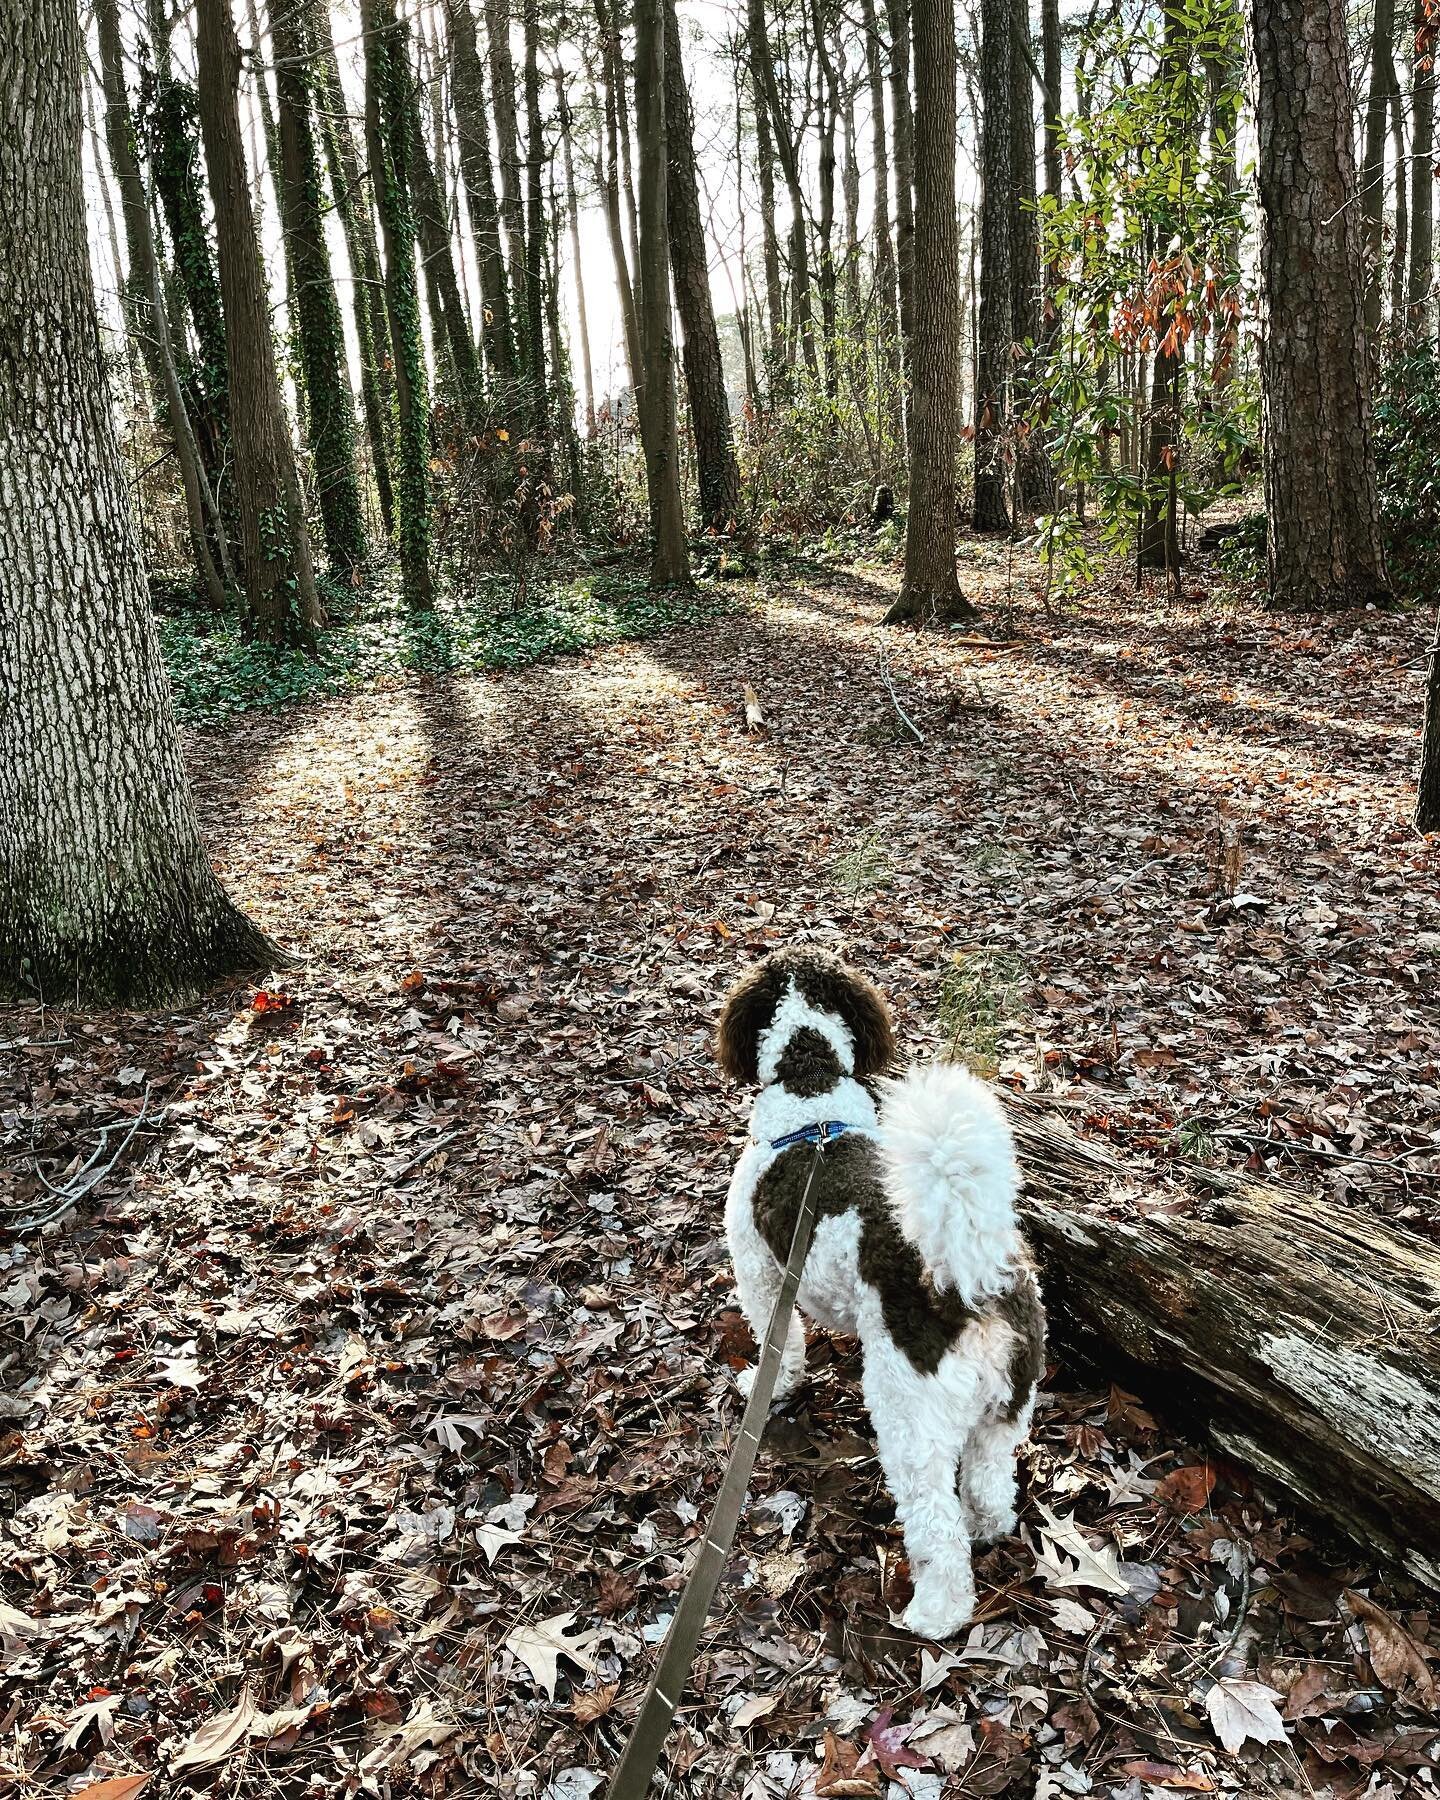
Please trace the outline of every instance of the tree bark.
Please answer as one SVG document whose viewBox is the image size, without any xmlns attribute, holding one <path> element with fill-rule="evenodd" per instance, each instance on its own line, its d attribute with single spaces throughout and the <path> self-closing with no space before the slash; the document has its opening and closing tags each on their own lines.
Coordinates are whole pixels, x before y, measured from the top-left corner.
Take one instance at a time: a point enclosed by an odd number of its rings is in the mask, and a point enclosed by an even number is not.
<svg viewBox="0 0 1440 1800">
<path fill-rule="evenodd" d="M 523 379 L 532 379 L 531 348 L 527 340 L 530 313 L 527 278 L 527 248 L 515 102 L 516 84 L 510 41 L 511 0 L 484 0 L 491 81 L 491 95 L 497 131 L 502 194 L 501 209 L 508 249 L 511 318 L 515 337 L 517 366 Z"/>
<path fill-rule="evenodd" d="M 479 360 L 461 296 L 444 194 L 427 145 L 418 91 L 407 61 L 403 71 L 408 124 L 406 159 L 410 198 L 428 285 L 433 295 L 440 328 L 434 348 L 437 358 L 443 355 L 454 377 L 457 406 L 467 429 L 475 429 L 481 389 Z"/>
<path fill-rule="evenodd" d="M 1102 1197 L 1144 1183 L 1100 1145 L 1074 1136 L 1036 1101 L 1010 1102 L 1028 1192 L 1020 1207 L 1028 1235 L 1040 1255 L 1053 1336 L 1143 1395 L 1154 1394 L 1172 1418 L 1206 1425 L 1215 1444 L 1368 1548 L 1377 1546 L 1430 1586 L 1440 1583 L 1440 1343 L 1432 1323 L 1440 1310 L 1440 1259 L 1433 1245 L 1364 1212 L 1215 1171 L 1194 1171 L 1208 1191 L 1186 1210 L 1141 1210 Z"/>
<path fill-rule="evenodd" d="M 1417 830 L 1426 833 L 1440 831 L 1440 615 L 1437 615 L 1436 631 L 1429 652 L 1421 751 L 1414 822 Z"/>
<path fill-rule="evenodd" d="M 782 382 L 786 336 L 785 315 L 776 214 L 774 141 L 761 57 L 766 31 L 764 0 L 748 0 L 747 46 L 756 126 L 757 174 L 761 205 L 762 240 L 768 322 L 767 387 L 773 400 L 777 386 Z"/>
<path fill-rule="evenodd" d="M 1015 345 L 1033 347 L 1016 362 L 1012 374 L 1012 410 L 1017 423 L 1015 490 L 1018 511 L 1022 506 L 1030 515 L 1050 509 L 1052 486 L 1043 428 L 1027 419 L 1035 349 L 1041 338 L 1041 282 L 1036 177 L 1036 140 L 1029 0 L 1015 0 L 1011 67 L 1012 201 L 1011 272 L 1012 333 Z"/>
<path fill-rule="evenodd" d="M 882 50 L 875 0 L 862 0 L 872 137 L 872 166 L 873 202 L 871 235 L 878 322 L 878 364 L 885 467 L 881 478 L 889 473 L 889 460 L 904 457 L 904 393 L 898 305 L 897 271 L 889 201 L 890 170 Z"/>
<path fill-rule="evenodd" d="M 361 182 L 359 157 L 341 83 L 327 0 L 308 0 L 309 41 L 315 60 L 315 99 L 332 193 L 344 236 L 352 277 L 352 315 L 360 352 L 361 400 L 383 530 L 393 540 L 396 528 L 391 468 L 391 418 L 394 400 L 394 382 L 388 359 L 389 334 L 379 253 L 371 209 Z"/>
<path fill-rule="evenodd" d="M 0 623 L 0 990 L 57 1005 L 165 1005 L 192 996 L 220 977 L 274 962 L 272 946 L 226 899 L 206 858 L 187 785 L 106 389 L 87 251 L 81 144 L 82 47 L 77 11 L 67 0 L 0 0 L 0 320 Z"/>
<path fill-rule="evenodd" d="M 332 570 L 343 579 L 353 579 L 364 562 L 366 546 L 355 457 L 354 400 L 347 369 L 344 331 L 324 234 L 320 164 L 312 121 L 309 71 L 311 60 L 304 12 L 287 0 L 280 0 L 271 13 L 271 38 L 276 59 L 281 215 L 289 249 L 297 341 L 309 423 L 309 439 L 326 546 Z"/>
<path fill-rule="evenodd" d="M 1393 77 L 1394 0 L 1375 0 L 1370 45 L 1370 80 L 1366 108 L 1363 159 L 1360 174 L 1360 208 L 1364 229 L 1364 314 L 1366 329 L 1372 334 L 1378 332 L 1383 313 L 1382 294 L 1383 226 L 1386 166 L 1385 155 L 1391 82 Z"/>
<path fill-rule="evenodd" d="M 1423 42 L 1417 37 L 1412 59 L 1412 137 L 1409 270 L 1407 295 L 1413 334 L 1421 340 L 1428 338 L 1431 287 L 1433 283 L 1434 166 L 1435 154 L 1434 129 L 1436 75 L 1433 60 L 1435 46 L 1428 32 Z M 1427 23 L 1423 7 L 1417 9 L 1414 25 L 1417 35 Z"/>
<path fill-rule="evenodd" d="M 451 89 L 458 134 L 460 165 L 474 237 L 483 312 L 481 336 L 491 379 L 512 380 L 515 374 L 515 348 L 489 132 L 484 69 L 478 52 L 476 22 L 468 0 L 446 0 L 451 63 Z"/>
<path fill-rule="evenodd" d="M 666 43 L 665 0 L 635 0 L 635 99 L 640 148 L 639 278 L 643 376 L 639 402 L 644 445 L 652 543 L 651 583 L 654 588 L 689 584 L 689 576 L 676 450 L 676 409 L 671 328 L 668 226 L 668 154 L 665 81 Z"/>
<path fill-rule="evenodd" d="M 976 532 L 1009 532 L 1010 526 L 1004 463 L 1006 388 L 1013 324 L 1010 195 L 1012 191 L 1011 159 L 1013 140 L 1009 118 L 1012 90 L 1014 7 L 1011 0 L 981 0 L 981 148 L 979 349 L 977 354 L 974 498 L 973 524 Z"/>
<path fill-rule="evenodd" d="M 1388 600 L 1371 430 L 1370 345 L 1364 322 L 1360 222 L 1356 216 L 1349 66 L 1342 0 L 1253 0 L 1252 26 L 1258 72 L 1258 181 L 1262 220 L 1260 264 L 1266 316 L 1261 355 L 1269 600 L 1274 607 L 1331 608 Z"/>
<path fill-rule="evenodd" d="M 750 41 L 770 119 L 773 138 L 790 201 L 791 219 L 789 239 L 792 329 L 799 342 L 803 358 L 812 376 L 820 376 L 813 326 L 807 216 L 798 145 L 791 128 L 776 75 L 773 54 L 764 25 L 762 4 L 758 37 L 752 12 Z"/>
<path fill-rule="evenodd" d="M 597 161 L 604 212 L 620 304 L 628 369 L 637 410 L 642 378 L 642 359 L 639 318 L 630 264 L 626 250 L 621 212 L 618 163 L 618 105 L 614 82 L 611 46 L 603 0 L 597 0 L 597 14 L 601 28 L 601 56 L 604 96 L 601 147 Z"/>
<path fill-rule="evenodd" d="M 836 155 L 835 140 L 839 111 L 838 85 L 827 41 L 820 0 L 811 0 L 811 17 L 815 54 L 821 76 L 818 97 L 817 168 L 820 205 L 817 221 L 818 246 L 817 286 L 821 308 L 824 384 L 827 397 L 833 404 L 839 393 L 837 354 L 837 283 L 833 243 L 835 216 Z"/>
<path fill-rule="evenodd" d="M 302 495 L 275 362 L 268 296 L 250 200 L 251 180 L 246 162 L 238 108 L 240 51 L 228 0 L 196 0 L 200 124 L 215 211 L 220 284 L 224 313 L 236 509 L 239 522 L 242 574 L 252 631 L 275 644 L 311 642 L 322 623 Z"/>
<path fill-rule="evenodd" d="M 539 439 L 548 433 L 548 399 L 543 328 L 543 293 L 546 223 L 542 201 L 543 178 L 546 156 L 539 100 L 539 28 L 537 0 L 524 0 L 523 27 L 525 54 L 526 148 L 528 189 L 526 215 L 527 232 L 527 337 L 530 345 L 531 431 Z"/>
<path fill-rule="evenodd" d="M 1389 274 L 1390 298 L 1390 322 L 1392 333 L 1401 334 L 1405 329 L 1407 291 L 1409 222 L 1408 217 L 1409 187 L 1402 102 L 1398 78 L 1392 57 L 1389 75 L 1389 117 L 1393 158 L 1393 175 L 1395 223 Z"/>
<path fill-rule="evenodd" d="M 885 617 L 887 622 L 969 618 L 976 612 L 959 589 L 955 556 L 956 512 L 955 474 L 958 419 L 959 351 L 959 251 L 955 188 L 957 59 L 952 0 L 913 0 L 916 190 L 915 229 L 916 252 L 910 423 L 911 458 L 904 575 L 899 596 Z"/>
<path fill-rule="evenodd" d="M 890 38 L 890 76 L 895 194 L 896 257 L 903 367 L 910 373 L 910 348 L 913 329 L 915 249 L 915 162 L 914 129 L 910 79 L 910 10 L 906 0 L 886 0 L 886 15 Z"/>
<path fill-rule="evenodd" d="M 596 427 L 593 369 L 579 226 L 579 206 L 574 164 L 572 122 L 564 73 L 557 62 L 554 75 L 565 184 L 567 224 L 576 295 L 578 330 L 587 439 L 593 438 Z"/>
<path fill-rule="evenodd" d="M 721 351 L 710 289 L 707 245 L 700 205 L 693 139 L 693 114 L 683 66 L 680 36 L 674 0 L 663 0 L 665 39 L 665 123 L 668 148 L 667 212 L 671 266 L 676 306 L 682 327 L 682 360 L 695 443 L 700 517 L 703 525 L 721 533 L 733 528 L 739 509 L 739 474 L 733 447 Z"/>
<path fill-rule="evenodd" d="M 409 73 L 405 30 L 396 20 L 393 0 L 362 0 L 361 18 L 365 44 L 366 134 L 371 173 L 384 244 L 384 282 L 397 420 L 396 504 L 398 544 L 406 602 L 412 611 L 427 611 L 435 605 L 430 560 L 429 406 L 420 319 L 413 219 L 407 166 L 410 116 Z"/>
</svg>

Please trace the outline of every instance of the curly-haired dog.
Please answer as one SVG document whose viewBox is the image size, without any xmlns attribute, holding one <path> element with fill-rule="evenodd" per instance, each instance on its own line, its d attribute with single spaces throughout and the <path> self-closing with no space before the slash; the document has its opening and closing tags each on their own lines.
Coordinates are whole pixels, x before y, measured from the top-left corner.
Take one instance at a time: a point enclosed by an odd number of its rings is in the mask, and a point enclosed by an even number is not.
<svg viewBox="0 0 1440 1800">
<path fill-rule="evenodd" d="M 922 1636 L 947 1637 L 968 1622 L 975 1606 L 970 1544 L 1009 1533 L 1015 1525 L 1015 1454 L 1027 1435 L 1043 1358 L 1044 1319 L 1038 1285 L 1016 1221 L 1017 1170 L 1010 1131 L 994 1095 L 965 1070 L 949 1065 L 924 1066 L 883 1085 L 880 1115 L 863 1080 L 883 1074 L 894 1054 L 893 1026 L 885 999 L 871 983 L 837 958 L 816 949 L 792 948 L 774 954 L 744 975 L 726 1000 L 716 1043 L 721 1066 L 736 1079 L 762 1085 L 727 1199 L 727 1229 L 741 1304 L 759 1342 L 768 1325 L 818 1138 L 826 1143 L 814 1175 L 815 1231 L 799 1289 L 799 1306 L 822 1326 L 859 1334 L 863 1348 L 863 1386 L 882 1464 L 902 1525 L 915 1590 L 905 1623 Z M 806 1341 L 800 1318 L 792 1316 L 775 1395 L 783 1399 L 803 1377 Z"/>
</svg>

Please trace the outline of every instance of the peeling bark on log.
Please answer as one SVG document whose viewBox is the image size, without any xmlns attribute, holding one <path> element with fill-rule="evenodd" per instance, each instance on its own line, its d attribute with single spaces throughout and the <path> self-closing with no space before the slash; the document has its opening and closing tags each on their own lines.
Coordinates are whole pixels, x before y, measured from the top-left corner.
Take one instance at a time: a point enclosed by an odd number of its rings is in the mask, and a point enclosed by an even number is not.
<svg viewBox="0 0 1440 1800">
<path fill-rule="evenodd" d="M 1374 1216 L 1216 1171 L 1192 1170 L 1205 1191 L 1164 1210 L 1143 1211 L 1144 1172 L 1128 1168 L 1100 1145 L 1079 1139 L 1037 1103 L 1016 1098 L 1009 1103 L 1028 1191 L 1021 1207 L 1031 1240 L 1044 1265 L 1053 1336 L 1179 1417 L 1204 1423 L 1214 1444 L 1367 1548 L 1378 1548 L 1422 1581 L 1440 1588 L 1440 1249 Z"/>
</svg>

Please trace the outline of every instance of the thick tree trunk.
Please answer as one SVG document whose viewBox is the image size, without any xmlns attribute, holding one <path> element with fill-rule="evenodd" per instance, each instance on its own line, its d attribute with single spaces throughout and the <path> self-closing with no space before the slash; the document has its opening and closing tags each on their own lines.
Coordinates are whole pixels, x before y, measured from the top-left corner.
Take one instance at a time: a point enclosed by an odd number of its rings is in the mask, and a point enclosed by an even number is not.
<svg viewBox="0 0 1440 1800">
<path fill-rule="evenodd" d="M 414 612 L 433 609 L 434 595 L 430 566 L 429 406 L 419 311 L 414 228 L 407 166 L 410 113 L 410 77 L 404 28 L 395 19 L 394 0 L 363 0 L 361 17 L 365 43 L 366 135 L 372 179 L 384 243 L 384 281 L 397 420 L 397 465 L 395 475 L 398 544 L 406 602 Z"/>
<path fill-rule="evenodd" d="M 476 22 L 468 0 L 446 0 L 451 62 L 451 90 L 458 133 L 460 166 L 473 231 L 483 310 L 482 337 L 490 377 L 508 381 L 515 376 L 515 348 L 490 141 L 484 69 L 478 52 Z"/>
<path fill-rule="evenodd" d="M 910 80 L 910 11 L 907 0 L 886 0 L 886 15 L 890 38 L 890 75 L 895 195 L 896 254 L 903 364 L 908 375 L 910 368 L 910 349 L 913 327 L 915 250 L 915 163 L 914 124 Z"/>
<path fill-rule="evenodd" d="M 304 13 L 288 0 L 282 0 L 273 8 L 271 34 L 276 62 L 281 209 L 294 285 L 295 325 L 309 424 L 309 438 L 326 546 L 332 571 L 351 580 L 364 562 L 366 547 L 355 458 L 354 400 L 347 369 L 344 331 L 324 234 L 320 164 L 312 122 L 309 68 L 311 59 Z"/>
<path fill-rule="evenodd" d="M 979 350 L 977 358 L 974 497 L 973 525 L 977 532 L 1009 532 L 1010 523 L 1004 462 L 1006 387 L 1013 326 L 1010 195 L 1012 191 L 1011 157 L 1013 141 L 1009 117 L 1012 94 L 1014 7 L 1011 0 L 981 0 L 980 78 L 982 103 L 981 149 Z"/>
<path fill-rule="evenodd" d="M 1412 332 L 1420 341 L 1427 338 L 1434 258 L 1434 126 L 1436 74 L 1433 59 L 1435 46 L 1420 46 L 1412 54 L 1412 140 L 1408 293 Z M 1423 9 L 1417 9 L 1414 29 L 1418 30 L 1426 23 Z"/>
<path fill-rule="evenodd" d="M 328 0 L 308 0 L 309 40 L 315 59 L 316 102 L 330 182 L 345 241 L 352 277 L 352 314 L 360 353 L 361 399 L 383 529 L 388 539 L 395 536 L 394 496 L 391 475 L 391 428 L 395 388 L 388 355 L 389 334 L 379 253 L 371 209 L 361 183 L 359 158 L 344 96 L 333 39 Z"/>
<path fill-rule="evenodd" d="M 904 575 L 899 596 L 885 618 L 890 622 L 973 617 L 974 610 L 959 588 L 955 557 L 956 511 L 955 477 L 958 419 L 959 353 L 959 253 L 955 185 L 957 59 L 952 0 L 914 0 L 916 203 L 916 253 L 910 423 L 911 460 Z"/>
<path fill-rule="evenodd" d="M 273 962 L 276 952 L 224 896 L 205 855 L 186 781 L 106 390 L 86 244 L 80 120 L 82 49 L 77 11 L 67 0 L 0 0 L 0 375 L 0 676 L 0 990 L 57 1005 L 170 1003 L 225 975 Z"/>
<path fill-rule="evenodd" d="M 733 446 L 720 343 L 711 297 L 706 236 L 701 212 L 693 140 L 693 114 L 682 61 L 680 36 L 674 0 L 665 0 L 665 120 L 668 149 L 667 219 L 675 300 L 682 327 L 682 359 L 695 443 L 700 517 L 704 526 L 723 533 L 733 527 L 739 508 L 739 477 Z"/>
<path fill-rule="evenodd" d="M 224 311 L 236 507 L 239 522 L 243 581 L 253 631 L 276 644 L 312 641 L 322 622 L 302 495 L 276 367 L 268 296 L 250 200 L 251 188 L 241 133 L 238 103 L 240 53 L 228 0 L 197 0 L 197 51 L 201 129 L 215 210 L 220 284 Z"/>
<path fill-rule="evenodd" d="M 1040 1255 L 1053 1336 L 1143 1395 L 1152 1394 L 1172 1418 L 1205 1424 L 1215 1444 L 1368 1548 L 1378 1546 L 1429 1585 L 1440 1585 L 1440 1336 L 1440 1256 L 1434 1246 L 1362 1211 L 1212 1171 L 1195 1171 L 1207 1191 L 1183 1211 L 1107 1203 L 1105 1195 L 1144 1183 L 1100 1145 L 1077 1138 L 1036 1102 L 1014 1101 L 1011 1110 L 1027 1191 L 1021 1210 L 1028 1235 Z"/>
<path fill-rule="evenodd" d="M 665 0 L 635 0 L 635 87 L 637 127 L 640 139 L 640 316 L 643 370 L 639 402 L 644 443 L 651 532 L 651 584 L 656 587 L 687 585 L 689 577 L 677 457 L 676 407 L 671 328 L 667 186 L 668 155 L 665 80 L 666 43 Z"/>
<path fill-rule="evenodd" d="M 1426 833 L 1440 831 L 1440 615 L 1437 615 L 1436 630 L 1429 653 L 1421 753 L 1414 820 L 1417 830 Z"/>
<path fill-rule="evenodd" d="M 1370 45 L 1370 78 L 1366 109 L 1363 158 L 1360 173 L 1360 207 L 1364 228 L 1364 315 L 1367 332 L 1377 333 L 1382 319 L 1382 265 L 1386 162 L 1385 154 L 1391 86 L 1394 80 L 1392 49 L 1394 30 L 1394 0 L 1375 0 Z"/>
<path fill-rule="evenodd" d="M 1258 182 L 1262 217 L 1261 270 L 1267 315 L 1261 355 L 1269 591 L 1272 606 L 1339 608 L 1388 598 L 1371 433 L 1370 345 L 1364 322 L 1360 222 L 1356 215 L 1348 53 L 1342 0 L 1253 0 L 1252 26 L 1258 74 Z"/>
</svg>

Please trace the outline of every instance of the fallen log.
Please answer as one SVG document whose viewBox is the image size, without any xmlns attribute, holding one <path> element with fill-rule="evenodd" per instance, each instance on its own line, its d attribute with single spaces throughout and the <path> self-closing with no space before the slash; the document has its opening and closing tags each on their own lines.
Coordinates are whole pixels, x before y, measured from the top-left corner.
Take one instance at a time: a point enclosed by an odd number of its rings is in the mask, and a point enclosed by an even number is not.
<svg viewBox="0 0 1440 1800">
<path fill-rule="evenodd" d="M 1157 1194 L 1148 1172 L 1124 1165 L 1102 1143 L 1080 1139 L 1037 1100 L 1008 1098 L 1027 1190 L 1021 1210 L 1043 1268 L 1053 1339 L 1187 1424 L 1200 1424 L 1219 1448 L 1364 1546 L 1398 1562 L 1417 1578 L 1440 1589 L 1440 1248 L 1367 1213 L 1223 1172 L 1190 1166 L 1190 1192 Z"/>
</svg>

